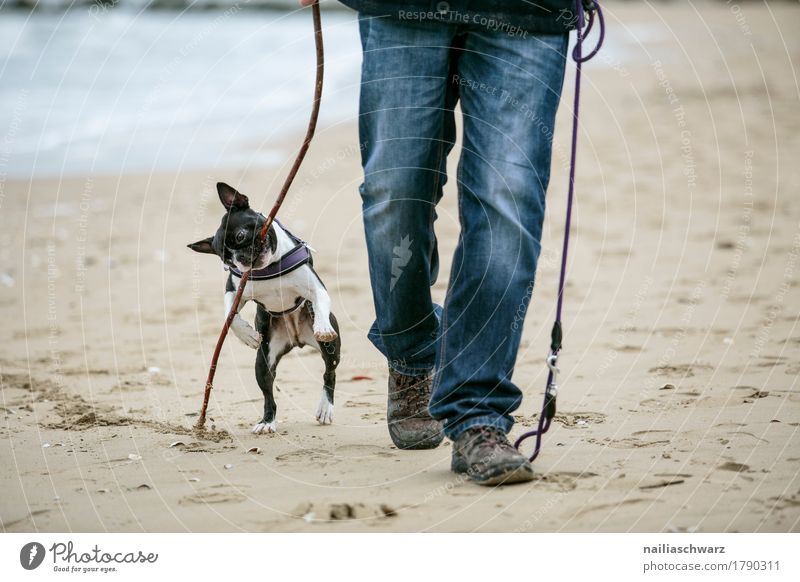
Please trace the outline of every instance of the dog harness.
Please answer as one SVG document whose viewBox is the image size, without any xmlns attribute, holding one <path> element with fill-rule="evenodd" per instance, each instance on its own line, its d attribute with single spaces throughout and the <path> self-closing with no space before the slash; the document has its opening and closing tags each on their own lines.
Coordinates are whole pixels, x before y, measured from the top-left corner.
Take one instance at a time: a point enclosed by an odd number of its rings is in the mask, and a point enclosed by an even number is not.
<svg viewBox="0 0 800 582">
<path fill-rule="evenodd" d="M 273 262 L 261 269 L 252 270 L 249 279 L 253 281 L 258 281 L 274 279 L 289 273 L 306 264 L 314 265 L 310 248 L 303 240 L 293 234 L 276 219 L 274 221 L 289 237 L 296 244 L 293 248 L 281 256 L 277 261 Z M 306 302 L 305 298 L 297 297 L 295 305 L 284 311 L 278 312 L 268 311 L 263 305 L 259 303 L 271 316 L 278 317 L 287 315 L 301 308 Z M 234 267 L 226 265 L 225 269 L 240 279 L 244 273 Z"/>
</svg>

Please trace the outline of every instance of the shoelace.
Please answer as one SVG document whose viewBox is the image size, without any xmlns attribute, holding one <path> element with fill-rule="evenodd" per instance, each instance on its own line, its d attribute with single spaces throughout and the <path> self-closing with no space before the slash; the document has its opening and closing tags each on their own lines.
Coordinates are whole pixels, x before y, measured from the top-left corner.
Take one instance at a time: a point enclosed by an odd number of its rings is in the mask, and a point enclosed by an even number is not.
<svg viewBox="0 0 800 582">
<path fill-rule="evenodd" d="M 495 427 L 487 426 L 481 426 L 477 432 L 472 438 L 473 442 L 479 435 L 483 437 L 483 441 L 480 446 L 498 447 L 512 449 L 513 451 L 513 447 L 507 438 L 506 434 L 501 430 Z"/>
<path fill-rule="evenodd" d="M 427 407 L 430 397 L 429 383 L 426 378 L 415 376 L 407 376 L 403 375 L 398 378 L 397 382 L 398 388 L 395 395 L 402 396 L 407 404 L 412 406 L 416 409 L 422 404 Z"/>
</svg>

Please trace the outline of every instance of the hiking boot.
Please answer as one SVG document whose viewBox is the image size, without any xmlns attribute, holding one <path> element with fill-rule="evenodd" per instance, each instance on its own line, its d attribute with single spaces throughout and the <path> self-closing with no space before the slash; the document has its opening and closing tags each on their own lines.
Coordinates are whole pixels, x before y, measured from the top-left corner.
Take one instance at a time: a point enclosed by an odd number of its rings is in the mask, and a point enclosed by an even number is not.
<svg viewBox="0 0 800 582">
<path fill-rule="evenodd" d="M 529 460 L 513 447 L 502 430 L 492 426 L 477 426 L 466 429 L 453 443 L 453 448 L 451 470 L 458 474 L 465 474 L 473 481 L 481 485 L 489 486 L 528 481 L 532 480 L 534 475 Z"/>
<path fill-rule="evenodd" d="M 431 398 L 432 382 L 430 375 L 411 376 L 402 374 L 389 369 L 387 418 L 389 431 L 393 443 L 400 449 L 430 449 L 435 448 L 443 441 L 442 423 L 432 418 L 427 410 Z"/>
</svg>

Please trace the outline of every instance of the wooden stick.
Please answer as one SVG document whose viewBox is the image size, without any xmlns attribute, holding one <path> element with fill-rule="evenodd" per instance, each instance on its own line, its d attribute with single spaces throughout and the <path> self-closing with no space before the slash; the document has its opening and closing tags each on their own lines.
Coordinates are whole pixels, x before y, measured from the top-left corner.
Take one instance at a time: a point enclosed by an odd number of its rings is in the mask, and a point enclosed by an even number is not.
<svg viewBox="0 0 800 582">
<path fill-rule="evenodd" d="M 315 0 L 312 6 L 316 53 L 316 74 L 314 100 L 306 134 L 301 147 L 277 198 L 261 229 L 260 236 L 263 244 L 271 225 L 281 206 L 309 148 L 314 135 L 318 119 L 323 86 L 324 68 L 324 53 L 320 13 L 318 0 Z M 238 309 L 247 282 L 252 271 L 248 270 L 243 273 L 235 295 L 233 303 L 222 328 L 212 358 L 206 382 L 203 401 L 198 420 L 194 429 L 201 432 L 204 428 L 211 391 L 220 353 L 230 327 Z"/>
</svg>

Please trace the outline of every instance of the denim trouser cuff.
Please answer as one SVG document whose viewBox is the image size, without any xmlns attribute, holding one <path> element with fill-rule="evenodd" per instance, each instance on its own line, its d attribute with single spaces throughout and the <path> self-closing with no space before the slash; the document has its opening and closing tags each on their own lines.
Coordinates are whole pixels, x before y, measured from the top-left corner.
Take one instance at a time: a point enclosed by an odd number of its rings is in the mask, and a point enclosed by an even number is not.
<svg viewBox="0 0 800 582">
<path fill-rule="evenodd" d="M 388 368 L 398 373 L 411 376 L 432 375 L 434 366 L 434 343 L 429 342 L 430 346 L 426 351 L 430 352 L 422 357 L 415 358 L 406 364 L 407 360 L 396 354 L 391 354 L 382 335 L 379 330 L 378 325 L 376 320 L 371 327 L 367 335 L 370 341 L 387 359 Z M 437 328 L 441 315 L 441 307 L 434 304 L 433 311 L 437 319 Z"/>
<path fill-rule="evenodd" d="M 444 429 L 445 434 L 451 441 L 455 441 L 465 431 L 470 428 L 478 426 L 490 426 L 498 428 L 508 434 L 513 426 L 513 421 L 499 416 L 479 416 L 466 419 L 453 426 L 446 425 Z"/>
</svg>

